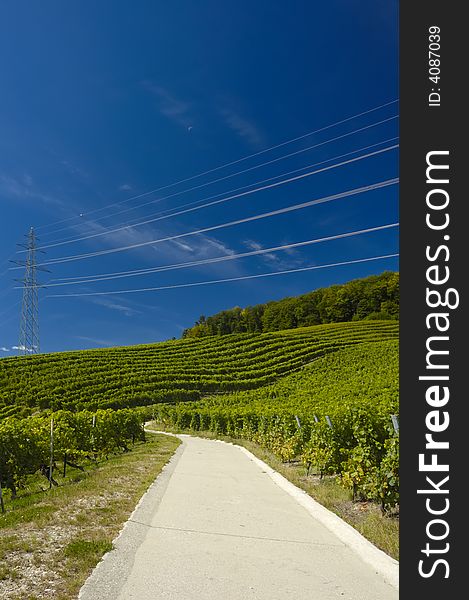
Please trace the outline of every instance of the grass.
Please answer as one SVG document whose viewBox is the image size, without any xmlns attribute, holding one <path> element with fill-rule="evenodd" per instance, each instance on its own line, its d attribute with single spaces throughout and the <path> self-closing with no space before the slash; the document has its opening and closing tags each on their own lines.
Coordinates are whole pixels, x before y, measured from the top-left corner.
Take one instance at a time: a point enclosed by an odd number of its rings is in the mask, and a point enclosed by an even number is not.
<svg viewBox="0 0 469 600">
<path fill-rule="evenodd" d="M 370 502 L 353 502 L 351 493 L 339 484 L 333 476 L 325 477 L 321 480 L 316 474 L 307 475 L 304 466 L 297 462 L 283 463 L 273 454 L 255 443 L 247 440 L 221 435 L 216 435 L 212 432 L 206 432 L 176 429 L 167 427 L 167 431 L 179 433 L 185 433 L 211 439 L 218 439 L 243 446 L 278 472 L 295 485 L 303 490 L 325 507 L 351 525 L 376 546 L 395 559 L 399 560 L 399 520 L 397 515 L 389 516 L 382 515 L 379 506 Z M 157 423 L 147 425 L 160 430 L 164 429 L 162 425 Z"/>
<path fill-rule="evenodd" d="M 5 493 L 7 513 L 0 515 L 0 597 L 4 600 L 41 600 L 47 598 L 58 600 L 70 600 L 77 597 L 79 589 L 93 568 L 105 553 L 112 549 L 112 542 L 135 507 L 140 498 L 164 466 L 180 443 L 176 438 L 149 434 L 147 443 L 136 444 L 131 452 L 113 456 L 101 463 L 85 465 L 87 474 L 69 469 L 66 479 L 58 476 L 59 487 L 43 490 L 48 484 L 44 478 L 33 477 L 15 502 Z"/>
</svg>

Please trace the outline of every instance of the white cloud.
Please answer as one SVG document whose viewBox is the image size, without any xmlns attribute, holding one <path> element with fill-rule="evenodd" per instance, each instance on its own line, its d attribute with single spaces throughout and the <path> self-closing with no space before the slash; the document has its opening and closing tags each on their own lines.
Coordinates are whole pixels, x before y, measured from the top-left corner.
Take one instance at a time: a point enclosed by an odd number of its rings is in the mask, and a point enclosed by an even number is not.
<svg viewBox="0 0 469 600">
<path fill-rule="evenodd" d="M 222 117 L 227 126 L 237 133 L 241 138 L 245 140 L 253 147 L 257 149 L 263 146 L 264 144 L 263 136 L 255 124 L 231 109 L 223 108 L 220 111 Z"/>
<path fill-rule="evenodd" d="M 269 253 L 267 252 L 260 255 L 260 257 L 266 261 L 273 263 L 277 263 L 281 262 L 279 257 L 274 253 Z M 258 242 L 251 240 L 245 240 L 244 245 L 249 249 L 255 251 L 261 250 L 265 247 Z"/>
<path fill-rule="evenodd" d="M 123 314 L 128 317 L 135 316 L 133 315 L 141 314 L 141 311 L 135 309 L 128 305 L 121 303 L 102 297 L 90 297 L 89 301 L 97 305 L 102 306 L 108 309 L 117 311 Z"/>
<path fill-rule="evenodd" d="M 89 179 L 89 174 L 79 167 L 73 164 L 69 161 L 64 159 L 60 162 L 70 174 L 85 180 Z"/>
<path fill-rule="evenodd" d="M 180 240 L 171 240 L 171 242 L 179 248 L 185 251 L 189 252 L 193 252 L 193 248 L 189 245 L 179 241 Z"/>
<path fill-rule="evenodd" d="M 23 345 L 18 345 L 20 346 L 12 346 L 12 350 L 16 350 L 30 352 L 34 352 L 34 348 L 27 348 L 27 347 Z"/>
<path fill-rule="evenodd" d="M 75 336 L 75 339 L 86 341 L 99 346 L 105 347 L 114 346 L 113 342 L 106 340 L 98 339 L 85 336 Z"/>
<path fill-rule="evenodd" d="M 146 89 L 150 91 L 157 100 L 158 109 L 161 114 L 167 118 L 186 128 L 192 127 L 193 123 L 193 119 L 190 116 L 190 112 L 191 104 L 178 98 L 171 92 L 167 89 L 150 81 L 144 81 L 143 84 Z"/>
<path fill-rule="evenodd" d="M 276 268 L 281 269 L 295 268 L 303 264 L 303 260 L 299 252 L 293 248 L 288 248 L 278 252 L 267 252 L 259 255 L 259 258 L 269 265 L 275 265 Z M 243 243 L 249 250 L 257 251 L 265 248 L 261 243 L 254 240 L 244 240 Z M 290 242 L 282 241 L 278 246 L 287 244 Z M 287 255 L 288 259 L 284 257 Z"/>
<path fill-rule="evenodd" d="M 248 249 L 255 250 L 255 251 L 263 249 L 263 246 L 258 242 L 256 242 L 252 240 L 245 240 L 243 243 Z"/>
<path fill-rule="evenodd" d="M 155 238 L 155 233 L 151 227 L 141 227 L 135 228 L 130 225 L 111 233 L 105 232 L 112 231 L 113 227 L 108 227 L 92 220 L 76 224 L 72 227 L 77 233 L 79 238 L 81 236 L 96 235 L 85 241 L 95 246 L 97 241 L 99 245 L 103 245 L 111 248 L 143 243 L 151 240 Z M 140 249 L 140 254 L 144 253 L 149 257 L 149 251 L 147 246 Z"/>
<path fill-rule="evenodd" d="M 0 347 L 0 351 L 5 352 L 10 352 L 11 350 L 9 348 L 5 347 Z"/>
<path fill-rule="evenodd" d="M 131 191 L 133 189 L 131 185 L 127 184 L 123 184 L 119 186 L 119 190 L 122 191 Z"/>
<path fill-rule="evenodd" d="M 20 179 L 1 173 L 0 174 L 0 193 L 5 196 L 10 198 L 26 200 L 41 201 L 45 203 L 45 204 L 63 207 L 64 203 L 59 199 L 40 191 L 36 188 L 30 175 L 26 174 Z"/>
<path fill-rule="evenodd" d="M 202 234 L 198 234 L 186 238 L 176 239 L 163 243 L 149 244 L 132 250 L 133 266 L 128 268 L 157 267 L 172 264 L 183 263 L 187 261 L 200 260 L 227 255 L 233 255 L 235 251 L 219 239 Z M 119 231 L 87 240 L 91 248 L 111 248 L 143 243 L 173 235 L 177 235 L 181 225 L 170 228 L 161 228 L 157 229 L 150 226 L 135 227 L 129 226 Z M 90 221 L 78 224 L 74 228 L 78 235 L 97 234 L 104 233 L 109 230 L 100 223 Z M 234 276 L 240 273 L 240 266 L 231 261 L 230 263 L 223 263 L 205 266 L 211 272 L 228 272 Z M 132 280 L 136 282 L 141 278 L 136 278 Z M 86 286 L 87 282 L 83 281 L 83 286 Z M 97 291 L 92 289 L 86 289 L 88 291 Z M 113 271 L 122 269 L 109 269 Z M 85 291 L 83 287 L 80 291 Z"/>
<path fill-rule="evenodd" d="M 213 247 L 218 250 L 222 251 L 225 254 L 231 255 L 235 253 L 235 251 L 225 244 L 219 240 L 215 238 L 212 238 L 207 236 L 203 236 L 205 239 L 208 245 Z"/>
</svg>

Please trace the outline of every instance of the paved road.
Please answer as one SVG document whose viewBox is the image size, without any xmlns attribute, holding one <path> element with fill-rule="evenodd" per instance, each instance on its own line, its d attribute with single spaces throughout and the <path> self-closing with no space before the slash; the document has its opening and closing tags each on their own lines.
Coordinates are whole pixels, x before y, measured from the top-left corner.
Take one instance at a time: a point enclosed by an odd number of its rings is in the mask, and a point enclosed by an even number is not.
<svg viewBox="0 0 469 600">
<path fill-rule="evenodd" d="M 398 600 L 398 591 L 334 533 L 310 514 L 307 509 L 275 482 L 266 470 L 238 447 L 214 441 L 182 436 L 183 443 L 134 513 L 116 543 L 116 549 L 108 553 L 81 590 L 80 600 L 287 600 Z"/>
</svg>

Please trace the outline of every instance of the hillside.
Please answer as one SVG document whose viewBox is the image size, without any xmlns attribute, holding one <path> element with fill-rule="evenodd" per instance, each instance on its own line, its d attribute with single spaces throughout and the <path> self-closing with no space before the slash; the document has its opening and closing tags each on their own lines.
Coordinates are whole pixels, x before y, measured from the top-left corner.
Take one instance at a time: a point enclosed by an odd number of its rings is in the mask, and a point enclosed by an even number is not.
<svg viewBox="0 0 469 600">
<path fill-rule="evenodd" d="M 390 339 L 382 341 L 369 341 L 342 348 L 332 353 L 325 354 L 299 371 L 284 377 L 272 384 L 259 389 L 208 397 L 196 402 L 190 402 L 171 407 L 165 405 L 165 409 L 159 411 L 162 416 L 173 415 L 174 423 L 184 426 L 188 419 L 198 413 L 203 422 L 205 415 L 224 414 L 227 422 L 232 419 L 238 429 L 243 415 L 264 417 L 271 415 L 298 415 L 302 423 L 314 419 L 313 415 L 324 417 L 327 413 L 331 418 L 336 415 L 372 406 L 375 413 L 381 413 L 387 417 L 399 410 L 398 339 Z M 225 432 L 230 428 L 227 423 Z M 198 422 L 195 418 L 193 425 Z"/>
<path fill-rule="evenodd" d="M 255 389 L 268 385 L 325 355 L 353 345 L 398 338 L 398 324 L 394 321 L 371 321 L 323 325 L 262 334 L 249 334 L 176 340 L 149 345 L 7 358 L 0 360 L 0 418 L 16 413 L 24 416 L 39 408 L 78 410 L 104 408 L 119 408 L 167 402 L 198 400 L 202 395 Z"/>
</svg>

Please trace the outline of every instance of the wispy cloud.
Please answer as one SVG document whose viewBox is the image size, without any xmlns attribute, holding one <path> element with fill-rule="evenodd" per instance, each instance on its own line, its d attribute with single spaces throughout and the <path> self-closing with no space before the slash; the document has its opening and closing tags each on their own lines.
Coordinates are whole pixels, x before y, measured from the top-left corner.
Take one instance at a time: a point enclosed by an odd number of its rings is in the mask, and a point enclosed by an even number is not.
<svg viewBox="0 0 469 600">
<path fill-rule="evenodd" d="M 34 348 L 27 348 L 27 347 L 23 345 L 18 345 L 20 346 L 12 346 L 12 350 L 16 350 L 30 352 L 34 352 Z"/>
<path fill-rule="evenodd" d="M 135 268 L 142 266 L 142 261 L 154 267 L 161 265 L 208 258 L 225 254 L 233 254 L 235 251 L 217 238 L 201 234 L 187 238 L 169 240 L 164 243 L 149 244 L 132 250 L 137 262 Z M 106 234 L 111 229 L 99 223 L 90 220 L 84 223 L 77 223 L 73 228 L 78 237 L 84 235 L 97 234 L 97 237 L 90 238 L 85 242 L 93 248 L 112 248 L 137 244 L 144 244 L 152 240 L 178 234 L 181 230 L 179 226 L 157 228 L 150 225 L 137 227 L 128 226 L 118 231 Z"/>
<path fill-rule="evenodd" d="M 200 233 L 199 235 L 192 237 L 190 243 L 177 240 L 171 240 L 171 245 L 173 245 L 184 252 L 184 256 L 180 256 L 181 259 L 189 252 L 192 254 L 191 259 L 202 259 L 225 255 L 231 255 L 235 253 L 235 251 L 223 242 L 217 239 Z M 176 257 L 173 251 L 171 255 L 172 260 Z M 159 250 L 156 246 L 155 249 Z"/>
<path fill-rule="evenodd" d="M 226 125 L 231 129 L 236 132 L 238 136 L 245 140 L 250 146 L 257 149 L 265 145 L 263 136 L 258 127 L 251 121 L 232 109 L 226 108 L 222 108 L 220 113 Z"/>
<path fill-rule="evenodd" d="M 215 249 L 223 254 L 233 255 L 235 251 L 224 243 L 217 239 L 207 236 L 202 236 L 206 242 L 207 246 Z"/>
<path fill-rule="evenodd" d="M 118 189 L 121 191 L 132 191 L 133 188 L 132 187 L 130 184 L 125 183 L 125 184 L 120 185 Z"/>
<path fill-rule="evenodd" d="M 265 247 L 262 244 L 253 240 L 245 240 L 244 245 L 249 249 L 255 251 L 261 250 Z M 260 255 L 263 260 L 273 263 L 279 263 L 280 261 L 278 255 L 274 253 L 269 253 L 267 252 Z"/>
<path fill-rule="evenodd" d="M 172 240 L 171 243 L 178 247 L 180 249 L 187 252 L 193 252 L 194 250 L 194 248 L 188 244 L 183 242 L 181 242 L 178 240 Z"/>
<path fill-rule="evenodd" d="M 68 160 L 64 159 L 60 161 L 63 166 L 64 166 L 68 173 L 76 177 L 78 177 L 85 180 L 89 179 L 89 174 L 83 170 L 83 169 L 72 163 Z"/>
<path fill-rule="evenodd" d="M 85 341 L 102 347 L 106 347 L 113 346 L 113 342 L 112 342 L 108 340 L 98 339 L 90 337 L 84 336 L 74 336 L 74 339 Z"/>
<path fill-rule="evenodd" d="M 41 201 L 46 204 L 62 207 L 65 205 L 61 200 L 51 195 L 43 192 L 35 186 L 32 178 L 29 174 L 25 174 L 21 177 L 12 177 L 4 173 L 0 173 L 0 192 L 4 197 L 15 199 Z"/>
<path fill-rule="evenodd" d="M 8 352 L 12 351 L 8 348 L 3 346 L 4 347 L 0 347 L 0 351 L 4 352 Z"/>
<path fill-rule="evenodd" d="M 144 81 L 143 84 L 146 89 L 150 91 L 157 101 L 157 108 L 162 115 L 178 124 L 187 128 L 191 127 L 194 124 L 190 114 L 191 105 L 190 103 L 179 98 L 166 88 L 151 81 Z"/>
<path fill-rule="evenodd" d="M 132 250 L 132 264 L 129 269 L 135 269 L 164 266 L 234 254 L 235 250 L 225 243 L 217 238 L 202 234 L 197 234 L 188 238 L 176 239 L 161 243 L 149 244 Z M 187 229 L 179 224 L 169 228 L 156 228 L 149 226 L 135 228 L 130 225 L 120 231 L 87 240 L 87 245 L 94 249 L 119 247 L 143 243 L 173 235 L 177 235 L 179 231 Z M 198 267 L 212 273 L 224 272 L 234 276 L 241 274 L 242 269 L 238 261 L 230 261 L 211 264 Z M 107 233 L 108 229 L 100 223 L 90 221 L 76 225 L 73 229 L 79 235 Z M 100 291 L 99 288 L 87 286 L 89 282 L 83 281 L 83 287 L 79 285 L 79 291 Z M 139 276 L 127 281 L 136 287 L 143 280 Z M 121 281 L 114 281 L 116 289 L 123 286 Z M 184 268 L 179 277 L 183 279 L 186 272 Z M 111 268 L 110 272 L 122 269 Z M 97 274 L 102 271 L 98 267 Z M 114 310 L 119 310 L 115 305 Z M 56 277 L 61 276 L 58 272 Z"/>
<path fill-rule="evenodd" d="M 304 261 L 298 251 L 293 248 L 289 248 L 281 251 L 282 252 L 266 252 L 259 255 L 259 259 L 263 260 L 267 264 L 283 269 L 294 268 L 301 265 Z M 264 246 L 260 242 L 253 240 L 244 240 L 243 242 L 244 246 L 250 250 L 256 251 L 264 249 Z M 280 245 L 286 244 L 289 242 L 283 241 Z M 284 258 L 286 254 L 289 258 L 288 259 Z"/>
<path fill-rule="evenodd" d="M 95 221 L 90 220 L 83 223 L 78 223 L 72 227 L 78 235 L 78 237 L 91 235 L 95 236 L 83 241 L 95 247 L 97 242 L 99 246 L 116 247 L 144 243 L 155 238 L 155 231 L 150 227 L 141 227 L 135 228 L 129 225 L 112 232 L 113 227 L 109 227 Z M 148 246 L 140 249 L 140 255 L 150 257 Z"/>
<path fill-rule="evenodd" d="M 102 306 L 110 310 L 118 311 L 128 317 L 131 317 L 141 313 L 141 311 L 135 309 L 129 304 L 125 304 L 121 302 L 117 302 L 103 297 L 90 297 L 89 301 L 97 305 Z"/>
</svg>

